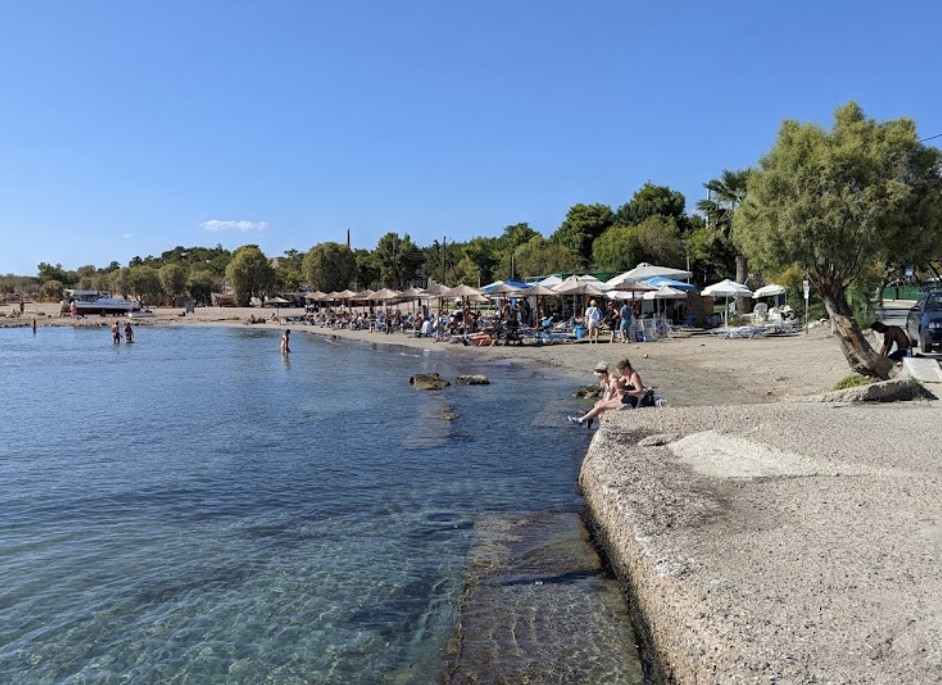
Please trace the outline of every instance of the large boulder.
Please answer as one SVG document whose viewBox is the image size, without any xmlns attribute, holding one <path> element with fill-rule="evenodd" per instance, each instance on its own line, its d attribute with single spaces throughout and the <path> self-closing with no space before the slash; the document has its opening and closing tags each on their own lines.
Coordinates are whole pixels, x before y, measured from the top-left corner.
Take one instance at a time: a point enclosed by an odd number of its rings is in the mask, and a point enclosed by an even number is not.
<svg viewBox="0 0 942 685">
<path fill-rule="evenodd" d="M 415 389 L 424 390 L 440 390 L 450 385 L 450 382 L 441 378 L 438 373 L 421 373 L 410 376 L 409 382 Z"/>
<path fill-rule="evenodd" d="M 920 383 L 911 377 L 899 376 L 893 379 L 802 398 L 795 398 L 791 401 L 818 402 L 881 402 L 904 401 L 927 397 L 928 395 Z"/>
</svg>

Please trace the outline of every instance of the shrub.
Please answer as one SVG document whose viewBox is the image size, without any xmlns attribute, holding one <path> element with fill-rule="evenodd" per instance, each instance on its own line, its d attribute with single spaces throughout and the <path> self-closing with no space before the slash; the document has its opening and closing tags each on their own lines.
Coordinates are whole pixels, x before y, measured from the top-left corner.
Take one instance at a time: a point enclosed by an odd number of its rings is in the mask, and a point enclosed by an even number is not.
<svg viewBox="0 0 942 685">
<path fill-rule="evenodd" d="M 838 381 L 832 388 L 833 391 L 842 390 L 867 385 L 871 383 L 871 378 L 854 373 L 847 376 Z"/>
</svg>

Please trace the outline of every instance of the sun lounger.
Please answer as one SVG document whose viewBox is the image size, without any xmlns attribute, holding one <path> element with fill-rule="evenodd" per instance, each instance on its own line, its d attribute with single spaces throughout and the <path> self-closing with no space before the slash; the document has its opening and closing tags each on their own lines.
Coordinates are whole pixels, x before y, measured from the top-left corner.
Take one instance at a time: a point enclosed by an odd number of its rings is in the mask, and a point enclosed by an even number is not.
<svg viewBox="0 0 942 685">
<path fill-rule="evenodd" d="M 711 330 L 710 332 L 714 337 L 725 338 L 750 338 L 761 337 L 765 332 L 764 327 L 750 326 L 739 326 L 737 327 L 723 327 Z"/>
</svg>

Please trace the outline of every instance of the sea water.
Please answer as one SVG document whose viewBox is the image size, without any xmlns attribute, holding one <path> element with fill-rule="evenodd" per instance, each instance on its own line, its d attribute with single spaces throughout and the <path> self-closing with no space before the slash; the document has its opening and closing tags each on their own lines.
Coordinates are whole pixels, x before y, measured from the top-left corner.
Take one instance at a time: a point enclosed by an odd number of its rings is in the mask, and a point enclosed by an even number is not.
<svg viewBox="0 0 942 685">
<path fill-rule="evenodd" d="M 612 606 L 611 582 L 598 573 L 543 575 L 509 560 L 514 578 L 489 576 L 471 563 L 492 545 L 509 555 L 508 526 L 578 514 L 582 505 L 574 486 L 587 435 L 563 420 L 572 407 L 572 383 L 522 366 L 465 361 L 452 355 L 330 339 L 294 330 L 290 357 L 278 354 L 279 332 L 245 328 L 137 327 L 134 344 L 113 345 L 108 328 L 0 329 L 0 683 L 432 683 L 440 681 L 459 615 L 497 596 L 468 591 L 471 586 L 534 592 L 555 582 L 564 593 L 514 596 L 554 617 L 556 638 L 535 638 L 524 660 L 553 662 L 552 645 L 570 655 L 575 633 L 591 632 L 589 654 L 580 656 L 583 682 L 636 682 L 638 672 L 625 613 Z M 438 372 L 453 384 L 441 392 L 415 391 L 407 381 L 418 372 Z M 471 387 L 453 383 L 458 373 L 486 373 L 492 384 Z M 483 682 L 502 679 L 500 664 L 480 664 Z M 574 607 L 589 607 L 594 628 L 566 624 L 584 621 Z M 526 549 L 527 525 L 509 537 Z"/>
</svg>

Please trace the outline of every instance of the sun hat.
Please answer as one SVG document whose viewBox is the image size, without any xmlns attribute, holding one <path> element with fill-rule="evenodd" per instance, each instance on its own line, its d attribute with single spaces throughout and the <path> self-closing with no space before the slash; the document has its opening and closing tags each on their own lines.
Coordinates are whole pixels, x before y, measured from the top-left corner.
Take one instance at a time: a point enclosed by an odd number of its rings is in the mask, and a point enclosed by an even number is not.
<svg viewBox="0 0 942 685">
<path fill-rule="evenodd" d="M 606 373 L 609 371 L 608 366 L 606 362 L 598 362 L 595 366 L 593 372 L 597 374 Z"/>
</svg>

